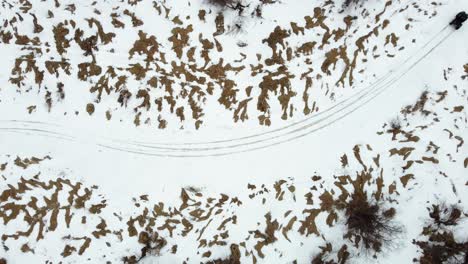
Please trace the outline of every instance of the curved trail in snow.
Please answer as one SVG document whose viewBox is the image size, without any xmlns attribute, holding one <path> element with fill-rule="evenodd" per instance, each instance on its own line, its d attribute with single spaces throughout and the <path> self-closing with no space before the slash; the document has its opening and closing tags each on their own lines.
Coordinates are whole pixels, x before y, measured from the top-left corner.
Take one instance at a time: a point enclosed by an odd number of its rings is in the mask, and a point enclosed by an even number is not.
<svg viewBox="0 0 468 264">
<path fill-rule="evenodd" d="M 141 142 L 118 139 L 113 139 L 101 137 L 96 139 L 92 143 L 105 148 L 137 154 L 152 156 L 175 157 L 195 157 L 220 156 L 246 152 L 270 147 L 300 138 L 322 129 L 344 118 L 369 102 L 406 75 L 436 48 L 446 40 L 454 31 L 450 31 L 446 34 L 433 46 L 429 45 L 441 35 L 449 26 L 442 29 L 415 53 L 404 61 L 397 69 L 393 69 L 374 83 L 323 111 L 284 127 L 254 135 L 232 139 L 207 142 L 189 143 L 161 143 Z M 0 120 L 0 131 L 40 135 L 53 138 L 76 142 L 85 142 L 89 143 L 89 139 L 77 137 L 63 132 L 63 128 L 58 125 L 42 122 L 15 120 Z M 408 67 L 404 67 L 412 58 L 416 59 Z M 54 131 L 51 126 L 55 126 L 58 130 Z M 429 46 L 430 50 L 424 51 Z M 10 124 L 4 127 L 3 124 Z M 424 54 L 418 56 L 420 52 Z"/>
<path fill-rule="evenodd" d="M 393 69 L 368 86 L 345 98 L 340 100 L 335 104 L 317 113 L 307 116 L 303 119 L 292 123 L 285 126 L 259 133 L 240 137 L 212 141 L 190 142 L 170 142 L 140 141 L 125 139 L 105 138 L 105 140 L 115 141 L 116 144 L 128 144 L 134 146 L 147 147 L 170 151 L 199 151 L 216 150 L 228 148 L 233 148 L 248 144 L 259 143 L 279 137 L 277 136 L 272 136 L 268 138 L 261 138 L 269 135 L 273 135 L 285 131 L 284 135 L 289 134 L 288 130 L 297 127 L 312 121 L 353 99 L 365 93 L 388 78 L 395 70 Z M 24 122 L 29 124 L 29 121 L 23 120 L 3 120 L 3 122 L 8 121 L 14 121 L 17 123 Z M 42 129 L 47 131 L 47 125 L 59 126 L 51 123 L 42 123 L 46 127 Z M 446 26 L 440 30 L 438 34 L 445 30 L 448 26 Z M 407 4 L 413 3 L 416 0 L 410 0 Z M 431 42 L 429 41 L 420 49 L 425 47 Z M 230 143 L 235 141 L 235 144 L 228 145 L 225 143 Z M 393 12 L 390 17 L 393 17 L 397 12 Z M 403 64 L 406 62 L 415 55 L 408 58 Z M 63 134 L 61 135 L 70 137 L 72 136 Z M 66 130 L 66 128 L 62 128 L 62 130 Z M 324 55 L 320 58 L 323 59 Z M 143 59 L 141 62 L 145 62 Z"/>
</svg>

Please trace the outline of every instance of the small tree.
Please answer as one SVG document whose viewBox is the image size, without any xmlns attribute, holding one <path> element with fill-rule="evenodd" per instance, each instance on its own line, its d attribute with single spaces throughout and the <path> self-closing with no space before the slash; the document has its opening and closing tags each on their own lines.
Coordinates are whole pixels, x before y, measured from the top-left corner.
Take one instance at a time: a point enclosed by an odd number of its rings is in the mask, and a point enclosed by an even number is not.
<svg viewBox="0 0 468 264">
<path fill-rule="evenodd" d="M 375 252 L 379 252 L 382 250 L 382 246 L 389 243 L 393 240 L 395 235 L 399 234 L 402 230 L 399 226 L 395 225 L 392 220 L 395 214 L 395 209 L 391 208 L 386 210 L 383 209 L 381 204 L 369 200 L 366 193 L 358 189 L 352 194 L 351 200 L 347 202 L 345 207 L 346 223 L 348 230 L 345 237 L 354 241 L 356 245 L 362 244 L 366 250 L 370 250 Z"/>
</svg>

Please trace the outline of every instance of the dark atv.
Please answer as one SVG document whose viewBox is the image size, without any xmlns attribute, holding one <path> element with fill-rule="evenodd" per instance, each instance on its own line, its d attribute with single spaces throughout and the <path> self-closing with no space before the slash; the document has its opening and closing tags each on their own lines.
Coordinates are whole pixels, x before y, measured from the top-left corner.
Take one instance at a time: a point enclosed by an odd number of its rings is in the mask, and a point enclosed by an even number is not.
<svg viewBox="0 0 468 264">
<path fill-rule="evenodd" d="M 456 30 L 457 30 L 462 27 L 463 23 L 467 20 L 468 20 L 468 14 L 465 12 L 461 12 L 457 14 L 455 18 L 451 21 L 450 25 L 454 26 Z"/>
</svg>

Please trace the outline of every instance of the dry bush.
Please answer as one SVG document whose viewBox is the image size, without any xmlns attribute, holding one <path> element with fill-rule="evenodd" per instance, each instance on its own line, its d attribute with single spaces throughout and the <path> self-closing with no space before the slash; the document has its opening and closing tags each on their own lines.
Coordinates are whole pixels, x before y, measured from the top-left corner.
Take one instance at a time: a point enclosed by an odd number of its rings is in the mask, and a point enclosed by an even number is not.
<svg viewBox="0 0 468 264">
<path fill-rule="evenodd" d="M 468 263 L 468 237 L 462 242 L 456 241 L 453 232 L 450 228 L 456 227 L 460 222 L 466 218 L 461 209 L 454 205 L 448 206 L 444 204 L 439 205 L 433 205 L 431 210 L 429 208 L 429 214 L 431 221 L 423 230 L 422 234 L 428 238 L 427 241 L 412 241 L 415 245 L 419 246 L 422 251 L 422 254 L 419 259 L 413 260 L 422 264 L 443 264 Z"/>
<path fill-rule="evenodd" d="M 348 262 L 350 255 L 350 254 L 347 249 L 347 245 L 343 245 L 338 252 L 334 253 L 333 252 L 333 247 L 331 243 L 327 243 L 325 246 L 321 247 L 320 246 L 321 252 L 314 257 L 311 262 L 311 264 L 344 264 Z"/>
<path fill-rule="evenodd" d="M 384 125 L 384 128 L 387 127 L 386 133 L 391 133 L 392 135 L 392 140 L 396 140 L 397 135 L 401 133 L 402 133 L 405 135 L 407 135 L 405 131 L 402 130 L 402 123 L 399 117 L 392 119 L 389 123 Z"/>
<path fill-rule="evenodd" d="M 166 246 L 167 242 L 164 238 L 160 237 L 157 231 L 151 234 L 147 232 L 142 232 L 139 234 L 138 241 L 139 243 L 145 245 L 141 249 L 141 255 L 139 256 L 134 255 L 130 256 L 123 257 L 123 263 L 129 264 L 133 264 L 137 263 L 144 258 L 148 256 L 158 256 L 162 248 Z"/>
<path fill-rule="evenodd" d="M 281 1 L 277 0 L 260 0 L 260 3 L 256 5 L 252 12 L 251 13 L 251 17 L 263 18 L 263 7 L 267 5 L 278 3 Z"/>
<path fill-rule="evenodd" d="M 461 220 L 462 212 L 457 206 L 453 205 L 448 206 L 444 204 L 440 205 L 432 205 L 432 211 L 428 212 L 430 217 L 436 225 L 441 226 L 441 225 L 446 226 L 453 226 L 457 225 L 460 220 Z"/>
<path fill-rule="evenodd" d="M 263 7 L 267 5 L 274 4 L 280 2 L 277 0 L 262 0 L 258 1 L 242 0 L 207 0 L 207 3 L 211 5 L 223 8 L 237 11 L 239 16 L 243 17 L 245 16 L 244 11 L 250 12 L 250 17 L 255 18 L 255 17 L 259 18 L 263 18 Z"/>
<path fill-rule="evenodd" d="M 401 126 L 401 121 L 398 117 L 393 119 L 389 122 L 390 129 L 394 131 L 398 131 L 401 130 L 402 124 Z"/>
<path fill-rule="evenodd" d="M 374 252 L 374 257 L 376 252 L 381 252 L 384 245 L 390 245 L 392 241 L 403 229 L 394 223 L 393 219 L 396 212 L 394 208 L 386 210 L 382 209 L 382 204 L 371 200 L 367 196 L 366 192 L 360 189 L 356 189 L 352 195 L 350 200 L 344 206 L 346 219 L 347 231 L 345 238 L 352 240 L 357 248 L 364 246 L 364 249 Z"/>
<path fill-rule="evenodd" d="M 361 0 L 345 0 L 344 2 L 344 6 L 347 7 L 353 4 L 359 4 L 357 3 L 361 2 Z"/>
<path fill-rule="evenodd" d="M 249 18 L 256 19 L 263 19 L 263 8 L 268 5 L 274 4 L 279 2 L 279 0 L 205 0 L 208 4 L 219 8 L 218 13 L 215 22 L 217 27 L 215 35 L 220 35 L 225 33 L 225 26 L 224 15 L 225 11 L 233 12 L 237 13 L 233 21 L 227 23 L 227 33 L 233 35 L 244 34 L 245 32 L 244 28 L 245 20 Z"/>
<path fill-rule="evenodd" d="M 242 0 L 207 0 L 208 4 L 212 4 L 211 5 L 229 9 L 234 10 L 238 12 L 239 16 L 242 16 L 245 9 L 249 7 L 250 4 L 245 5 Z"/>
<path fill-rule="evenodd" d="M 224 7 L 228 7 L 235 6 L 238 1 L 239 0 L 207 0 L 208 3 L 217 6 Z"/>
<path fill-rule="evenodd" d="M 401 112 L 405 116 L 418 112 L 425 116 L 428 116 L 431 112 L 425 109 L 427 103 L 429 99 L 429 92 L 427 91 L 423 91 L 414 105 L 409 105 L 403 108 Z"/>
</svg>

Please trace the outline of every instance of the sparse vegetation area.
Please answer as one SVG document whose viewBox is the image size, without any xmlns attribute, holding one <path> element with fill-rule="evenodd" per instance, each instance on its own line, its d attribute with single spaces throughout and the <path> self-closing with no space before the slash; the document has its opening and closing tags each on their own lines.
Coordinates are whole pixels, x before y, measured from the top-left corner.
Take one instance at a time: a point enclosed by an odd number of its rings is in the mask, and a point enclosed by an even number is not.
<svg viewBox="0 0 468 264">
<path fill-rule="evenodd" d="M 0 106 L 6 116 L 1 120 L 0 191 L 0 264 L 33 259 L 40 263 L 128 263 L 232 264 L 249 263 L 334 264 L 373 263 L 468 264 L 467 207 L 467 167 L 467 95 L 468 63 L 434 52 L 443 41 L 430 37 L 435 17 L 452 8 L 450 0 L 413 2 L 352 0 L 332 1 L 228 0 L 175 1 L 157 0 L 94 1 L 90 3 L 20 0 L 14 5 L 4 0 L 0 6 L 2 17 L 0 36 L 5 64 L 1 78 Z M 421 79 L 410 77 L 410 70 L 427 62 L 427 90 L 417 95 Z M 390 91 L 396 100 L 416 91 L 415 98 L 399 111 L 385 104 L 401 105 L 384 97 Z M 426 204 L 428 197 L 446 198 L 456 204 Z M 378 131 L 366 130 L 372 126 L 359 126 L 362 117 L 372 125 L 384 122 Z M 444 69 L 428 62 L 431 57 L 443 62 Z M 438 80 L 434 73 L 444 71 Z M 401 235 L 407 229 L 409 238 Z"/>
</svg>

